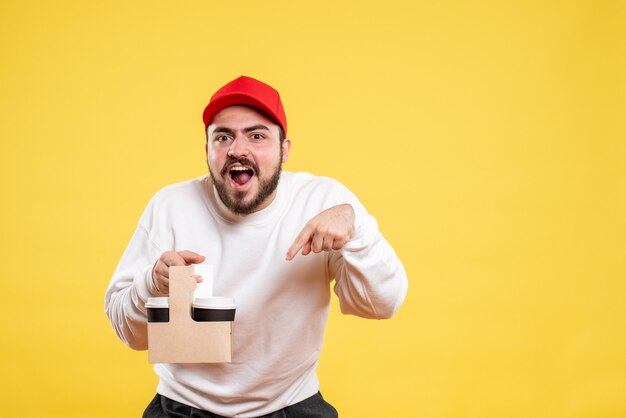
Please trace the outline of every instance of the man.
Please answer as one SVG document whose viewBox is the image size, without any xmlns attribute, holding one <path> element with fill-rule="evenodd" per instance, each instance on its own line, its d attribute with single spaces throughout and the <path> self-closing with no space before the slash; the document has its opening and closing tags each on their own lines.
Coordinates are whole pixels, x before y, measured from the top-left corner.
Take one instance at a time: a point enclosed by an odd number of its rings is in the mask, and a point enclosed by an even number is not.
<svg viewBox="0 0 626 418">
<path fill-rule="evenodd" d="M 188 265 L 206 262 L 214 268 L 214 294 L 234 297 L 238 307 L 233 335 L 232 364 L 157 364 L 154 369 L 160 379 L 156 396 L 145 411 L 144 417 L 336 417 L 337 413 L 320 395 L 316 373 L 330 301 L 330 285 L 332 280 L 343 313 L 378 319 L 391 317 L 403 302 L 407 289 L 406 273 L 395 253 L 378 231 L 377 224 L 353 194 L 336 181 L 303 173 L 281 172 L 281 164 L 288 159 L 291 143 L 287 136 L 286 118 L 278 91 L 250 77 L 239 77 L 224 86 L 213 95 L 203 114 L 206 131 L 206 153 L 210 175 L 167 187 L 158 192 L 149 203 L 106 291 L 105 308 L 117 335 L 132 349 L 147 349 L 147 324 L 145 303 L 149 297 L 168 295 L 168 267 L 178 265 Z"/>
</svg>

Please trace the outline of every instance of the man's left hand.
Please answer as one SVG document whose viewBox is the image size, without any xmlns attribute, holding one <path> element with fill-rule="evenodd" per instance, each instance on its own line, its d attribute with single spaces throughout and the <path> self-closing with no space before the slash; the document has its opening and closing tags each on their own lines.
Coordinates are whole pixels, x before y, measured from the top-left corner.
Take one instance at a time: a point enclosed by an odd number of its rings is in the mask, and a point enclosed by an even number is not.
<svg viewBox="0 0 626 418">
<path fill-rule="evenodd" d="M 352 206 L 348 204 L 342 204 L 325 210 L 314 217 L 305 225 L 286 254 L 286 260 L 292 260 L 298 252 L 305 256 L 312 252 L 317 253 L 324 251 L 337 250 L 341 249 L 350 239 L 354 232 L 355 215 Z"/>
</svg>

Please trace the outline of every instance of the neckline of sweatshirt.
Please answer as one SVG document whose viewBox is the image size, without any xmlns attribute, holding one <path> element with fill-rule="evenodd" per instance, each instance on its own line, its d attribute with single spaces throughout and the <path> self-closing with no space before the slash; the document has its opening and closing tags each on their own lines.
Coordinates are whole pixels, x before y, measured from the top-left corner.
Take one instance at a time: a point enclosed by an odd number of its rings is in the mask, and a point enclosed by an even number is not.
<svg viewBox="0 0 626 418">
<path fill-rule="evenodd" d="M 243 226 L 261 226 L 273 222 L 284 213 L 288 205 L 291 190 L 290 186 L 292 173 L 282 172 L 274 198 L 268 206 L 256 212 L 246 215 L 239 215 L 232 212 L 222 201 L 209 175 L 204 176 L 200 178 L 202 190 L 202 195 L 207 208 L 216 219 L 224 224 Z"/>
</svg>

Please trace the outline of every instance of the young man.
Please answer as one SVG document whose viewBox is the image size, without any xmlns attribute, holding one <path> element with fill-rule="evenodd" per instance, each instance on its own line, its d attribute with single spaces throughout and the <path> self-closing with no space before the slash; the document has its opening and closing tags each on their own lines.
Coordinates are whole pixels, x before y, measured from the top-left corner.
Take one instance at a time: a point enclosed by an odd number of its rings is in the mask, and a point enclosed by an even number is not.
<svg viewBox="0 0 626 418">
<path fill-rule="evenodd" d="M 213 95 L 203 114 L 207 137 L 206 148 L 209 175 L 169 186 L 158 192 L 149 203 L 106 291 L 105 309 L 116 333 L 129 347 L 140 350 L 147 350 L 147 320 L 145 304 L 148 297 L 168 295 L 168 266 L 207 262 L 214 268 L 214 294 L 234 297 L 237 303 L 236 327 L 233 332 L 232 364 L 157 364 L 154 369 L 160 379 L 156 396 L 145 411 L 144 417 L 337 417 L 337 412 L 320 396 L 316 368 L 321 349 L 330 300 L 330 288 L 332 280 L 343 313 L 378 319 L 391 317 L 403 302 L 407 289 L 406 273 L 394 251 L 378 231 L 377 224 L 353 194 L 336 181 L 303 173 L 281 172 L 281 164 L 287 161 L 290 150 L 285 113 L 278 92 L 270 86 L 249 77 L 239 77 L 224 86 Z"/>
</svg>

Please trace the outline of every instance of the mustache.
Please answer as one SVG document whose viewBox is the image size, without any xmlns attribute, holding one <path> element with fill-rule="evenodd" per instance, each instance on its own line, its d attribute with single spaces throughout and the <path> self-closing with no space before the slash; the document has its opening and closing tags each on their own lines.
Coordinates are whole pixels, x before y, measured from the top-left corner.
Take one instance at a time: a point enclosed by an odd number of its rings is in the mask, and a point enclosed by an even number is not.
<svg viewBox="0 0 626 418">
<path fill-rule="evenodd" d="M 254 171 L 255 174 L 259 174 L 259 170 L 257 165 L 253 162 L 244 157 L 234 158 L 236 157 L 228 157 L 220 173 L 223 178 L 228 172 L 228 167 L 234 164 L 238 163 L 244 166 L 251 167 Z"/>
</svg>

